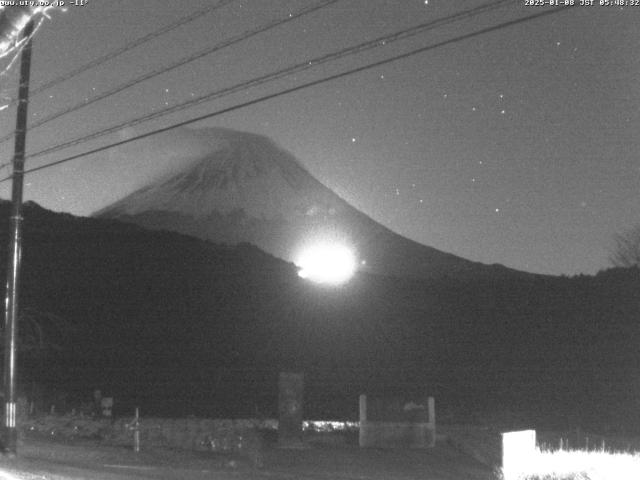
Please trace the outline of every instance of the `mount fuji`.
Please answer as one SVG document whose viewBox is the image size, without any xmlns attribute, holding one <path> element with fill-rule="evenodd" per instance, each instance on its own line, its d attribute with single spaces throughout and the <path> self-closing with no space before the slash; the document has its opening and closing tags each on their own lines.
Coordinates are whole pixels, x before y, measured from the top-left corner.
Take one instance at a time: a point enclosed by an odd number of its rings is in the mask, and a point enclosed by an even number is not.
<svg viewBox="0 0 640 480">
<path fill-rule="evenodd" d="M 198 138 L 203 138 L 207 146 L 203 154 L 201 144 L 198 156 L 179 169 L 155 180 L 94 214 L 98 217 L 115 219 L 153 229 L 174 231 L 219 243 L 231 244 L 250 243 L 277 257 L 294 262 L 301 249 L 318 241 L 338 242 L 354 250 L 358 258 L 359 269 L 379 274 L 423 278 L 457 277 L 516 274 L 514 270 L 498 265 L 486 265 L 470 261 L 415 242 L 391 231 L 352 206 L 312 176 L 296 158 L 265 136 L 220 128 L 196 130 Z"/>
</svg>

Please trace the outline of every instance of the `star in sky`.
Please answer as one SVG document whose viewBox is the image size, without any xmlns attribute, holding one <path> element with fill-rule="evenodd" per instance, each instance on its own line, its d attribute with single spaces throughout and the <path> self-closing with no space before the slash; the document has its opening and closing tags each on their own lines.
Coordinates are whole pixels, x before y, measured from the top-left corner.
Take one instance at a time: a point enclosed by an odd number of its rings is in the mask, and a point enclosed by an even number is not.
<svg viewBox="0 0 640 480">
<path fill-rule="evenodd" d="M 638 175 L 619 175 L 635 168 L 640 95 L 634 66 L 639 38 L 640 9 L 577 8 L 434 49 L 390 64 L 392 68 L 361 73 L 213 118 L 196 125 L 232 128 L 266 135 L 296 156 L 318 179 L 382 224 L 421 243 L 475 260 L 548 273 L 593 272 L 607 265 L 606 245 L 611 236 L 637 222 L 637 209 L 628 207 L 637 196 Z M 169 77 L 160 77 L 44 128 L 29 132 L 28 148 L 34 150 L 132 118 L 199 96 L 210 88 L 215 66 L 215 83 L 228 86 L 294 63 L 305 63 L 324 54 L 484 3 L 480 0 L 462 2 L 354 0 L 356 8 L 336 3 L 260 37 L 250 48 L 230 48 Z M 206 16 L 162 42 L 150 42 L 145 51 L 133 51 L 105 66 L 30 100 L 29 115 L 40 118 L 116 85 L 120 81 L 136 77 L 143 68 L 153 69 L 209 45 L 213 30 L 222 40 L 246 29 L 250 23 L 288 17 L 299 0 L 275 2 L 244 0 L 221 16 Z M 38 35 L 33 76 L 36 85 L 98 57 L 182 15 L 168 0 L 139 0 L 120 13 L 99 2 L 54 18 Z M 82 184 L 86 177 L 69 178 L 62 169 L 45 170 L 29 187 L 31 198 L 49 208 L 84 215 L 101 207 L 90 194 L 73 204 L 57 202 L 57 193 L 65 184 L 67 193 Z M 519 2 L 511 2 L 485 16 L 449 25 L 442 37 L 468 33 L 475 27 L 511 20 L 532 13 Z M 99 187 L 122 184 L 122 168 L 108 167 L 119 155 L 115 150 L 99 157 L 78 160 L 78 170 L 106 180 Z M 424 35 L 403 43 L 390 42 L 370 54 L 353 57 L 355 66 L 429 44 L 436 36 Z M 268 86 L 272 92 L 339 71 L 351 62 L 336 66 L 325 64 Z M 160 127 L 217 109 L 220 105 L 203 104 L 154 122 Z M 493 228 L 510 209 L 505 199 L 518 206 L 518 229 Z M 102 29 L 101 20 L 116 18 L 122 35 L 113 36 L 113 25 Z M 11 107 L 0 116 L 5 132 L 12 129 Z M 575 211 L 588 202 L 589 219 L 575 218 Z M 29 160 L 35 166 L 57 157 Z M 576 231 L 581 235 L 581 249 L 574 246 Z M 73 50 L 78 38 L 83 38 L 83 49 Z M 0 152 L 10 158 L 10 145 Z M 596 209 L 592 195 L 601 197 Z M 208 0 L 192 0 L 201 7 Z"/>
</svg>

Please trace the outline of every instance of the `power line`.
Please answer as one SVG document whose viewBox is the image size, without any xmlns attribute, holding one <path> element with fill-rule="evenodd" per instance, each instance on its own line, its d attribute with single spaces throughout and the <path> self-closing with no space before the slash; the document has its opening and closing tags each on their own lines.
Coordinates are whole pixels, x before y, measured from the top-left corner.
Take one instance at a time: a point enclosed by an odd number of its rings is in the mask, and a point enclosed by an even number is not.
<svg viewBox="0 0 640 480">
<path fill-rule="evenodd" d="M 186 126 L 204 120 L 289 94 L 371 69 L 447 45 L 455 43 L 488 33 L 563 11 L 573 7 L 571 6 L 563 6 L 550 10 L 546 10 L 535 14 L 501 23 L 496 25 L 420 48 L 382 60 L 374 62 L 336 74 L 306 83 L 219 110 L 130 138 L 74 155 L 46 164 L 26 170 L 24 174 L 34 172 L 55 166 L 142 139 L 174 129 Z M 7 181 L 11 176 L 0 179 L 0 183 Z"/>
<path fill-rule="evenodd" d="M 75 104 L 63 110 L 54 113 L 28 126 L 29 130 L 34 129 L 52 121 L 62 116 L 80 109 L 99 101 L 112 96 L 145 81 L 178 68 L 227 47 L 246 40 L 258 34 L 269 30 L 335 3 L 342 0 L 324 0 L 314 5 L 304 7 L 294 13 L 290 13 L 285 17 L 275 20 L 257 28 L 246 31 L 242 33 L 208 48 L 199 51 L 187 57 L 181 59 L 163 68 L 144 74 L 114 88 L 105 92 L 101 93 L 86 100 Z M 12 138 L 12 133 L 0 138 L 0 143 L 3 143 Z M 227 3 L 234 0 L 226 0 Z"/>
<path fill-rule="evenodd" d="M 215 91 L 159 111 L 95 132 L 43 150 L 30 155 L 32 158 L 80 144 L 85 143 L 90 140 L 163 116 L 192 107 L 201 103 L 242 91 L 275 80 L 301 72 L 327 62 L 384 46 L 396 41 L 406 39 L 429 30 L 466 18 L 470 18 L 500 7 L 504 4 L 511 3 L 511 0 L 495 0 L 477 7 L 460 12 L 371 40 L 293 65 L 265 75 L 219 90 Z"/>
<path fill-rule="evenodd" d="M 176 21 L 137 39 L 134 40 L 115 50 L 93 60 L 69 72 L 63 74 L 32 89 L 30 95 L 35 95 L 49 89 L 82 73 L 117 57 L 124 53 L 152 40 L 168 33 L 209 13 L 225 6 L 236 0 L 220 0 L 217 4 L 206 7 L 181 18 Z M 8 106 L 14 105 L 18 99 L 12 99 Z"/>
</svg>

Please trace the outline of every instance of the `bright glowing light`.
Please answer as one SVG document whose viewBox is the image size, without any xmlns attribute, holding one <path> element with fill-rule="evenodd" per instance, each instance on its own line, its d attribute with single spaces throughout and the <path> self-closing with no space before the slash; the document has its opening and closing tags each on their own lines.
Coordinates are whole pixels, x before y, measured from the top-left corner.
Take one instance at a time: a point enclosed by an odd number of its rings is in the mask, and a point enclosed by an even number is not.
<svg viewBox="0 0 640 480">
<path fill-rule="evenodd" d="M 300 255 L 296 263 L 300 268 L 298 273 L 300 277 L 319 283 L 334 284 L 339 284 L 345 282 L 354 274 L 356 267 L 356 261 L 353 252 L 343 245 L 335 243 L 324 243 L 315 245 L 304 250 Z"/>
<path fill-rule="evenodd" d="M 594 451 L 565 450 L 553 451 L 543 451 L 538 448 L 526 458 L 522 458 L 523 462 L 517 469 L 503 470 L 503 477 L 507 480 L 521 480 L 531 478 L 546 478 L 559 479 L 564 478 L 610 480 L 635 480 L 640 478 L 640 456 L 636 453 L 629 453 L 609 452 L 600 450 Z"/>
<path fill-rule="evenodd" d="M 534 465 L 533 460 L 537 455 L 536 446 L 536 434 L 535 430 L 526 430 L 522 431 L 507 432 L 502 434 L 503 468 L 503 475 L 505 480 L 516 480 L 521 476 L 522 472 L 526 472 Z"/>
<path fill-rule="evenodd" d="M 0 59 L 13 55 L 13 57 L 9 62 L 0 72 L 0 76 L 5 75 L 11 68 L 19 56 L 22 49 L 26 44 L 36 33 L 40 28 L 45 18 L 49 18 L 48 11 L 52 9 L 60 9 L 65 10 L 60 7 L 48 6 L 37 6 L 17 5 L 18 1 L 9 12 L 5 6 L 0 6 Z M 39 18 L 35 25 L 33 31 L 28 38 L 19 38 L 30 20 Z M 36 4 L 41 2 L 32 2 L 31 3 Z M 30 2 L 21 2 L 26 4 Z M 49 4 L 50 2 L 42 2 Z"/>
<path fill-rule="evenodd" d="M 4 470 L 0 470 L 0 480 L 20 480 L 20 478 L 27 478 L 25 477 L 18 477 L 14 475 L 8 471 Z"/>
</svg>

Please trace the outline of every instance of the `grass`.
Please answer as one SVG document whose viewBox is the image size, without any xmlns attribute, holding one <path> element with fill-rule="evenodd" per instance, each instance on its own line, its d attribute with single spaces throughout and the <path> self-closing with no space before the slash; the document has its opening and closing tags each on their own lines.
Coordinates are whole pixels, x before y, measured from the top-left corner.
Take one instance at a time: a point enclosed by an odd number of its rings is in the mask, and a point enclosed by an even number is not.
<svg viewBox="0 0 640 480">
<path fill-rule="evenodd" d="M 536 449 L 535 453 L 519 462 L 518 471 L 502 472 L 504 480 L 640 480 L 640 454 L 636 453 L 616 452 L 610 452 L 603 450 L 564 450 L 548 451 Z"/>
</svg>

